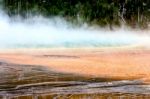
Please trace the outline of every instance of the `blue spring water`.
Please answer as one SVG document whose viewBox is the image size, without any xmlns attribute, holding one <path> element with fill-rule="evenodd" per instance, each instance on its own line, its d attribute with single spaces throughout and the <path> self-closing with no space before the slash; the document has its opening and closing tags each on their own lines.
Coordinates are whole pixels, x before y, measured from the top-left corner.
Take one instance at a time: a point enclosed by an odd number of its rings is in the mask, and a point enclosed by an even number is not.
<svg viewBox="0 0 150 99">
<path fill-rule="evenodd" d="M 21 20 L 21 18 L 10 18 L 5 14 L 1 12 L 0 17 L 0 48 L 29 48 L 54 47 L 101 47 L 108 46 L 106 47 L 112 46 L 116 46 L 133 45 L 138 43 L 145 39 L 143 36 L 143 38 L 135 33 L 135 31 L 131 31 L 123 29 L 120 29 L 112 31 L 105 29 L 93 28 L 90 26 L 81 26 L 76 27 L 68 23 L 64 20 L 63 19 L 58 17 L 49 19 L 44 18 L 40 16 L 32 17 L 28 19 L 24 20 Z"/>
</svg>

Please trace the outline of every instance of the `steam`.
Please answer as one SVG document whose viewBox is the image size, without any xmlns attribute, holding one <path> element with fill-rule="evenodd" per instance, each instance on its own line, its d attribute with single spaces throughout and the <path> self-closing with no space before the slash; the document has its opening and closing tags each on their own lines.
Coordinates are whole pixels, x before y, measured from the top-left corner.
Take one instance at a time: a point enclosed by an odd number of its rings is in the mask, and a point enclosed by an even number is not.
<svg viewBox="0 0 150 99">
<path fill-rule="evenodd" d="M 134 31 L 123 29 L 119 29 L 112 31 L 103 29 L 95 28 L 92 27 L 87 25 L 86 24 L 80 27 L 75 27 L 61 18 L 57 17 L 49 19 L 45 18 L 41 16 L 32 17 L 25 20 L 23 20 L 20 18 L 10 18 L 5 14 L 1 12 L 0 17 L 0 48 L 28 48 L 55 47 L 101 47 L 108 46 L 106 47 L 113 46 L 124 46 L 141 44 L 145 44 L 149 42 L 149 37 L 146 35 L 141 35 L 136 32 L 138 31 Z"/>
</svg>

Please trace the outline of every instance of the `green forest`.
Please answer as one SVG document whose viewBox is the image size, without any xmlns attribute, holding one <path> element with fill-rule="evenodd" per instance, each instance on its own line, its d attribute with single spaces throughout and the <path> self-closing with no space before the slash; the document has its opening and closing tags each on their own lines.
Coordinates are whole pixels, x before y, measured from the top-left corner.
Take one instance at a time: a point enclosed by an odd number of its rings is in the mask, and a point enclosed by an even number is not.
<svg viewBox="0 0 150 99">
<path fill-rule="evenodd" d="M 96 24 L 102 27 L 105 26 L 110 26 L 111 29 L 113 25 L 114 26 L 120 26 L 122 23 L 132 27 L 133 28 L 147 28 L 150 23 L 150 0 L 4 0 L 3 3 L 3 7 L 6 12 L 9 16 L 13 16 L 18 15 L 22 16 L 23 18 L 27 18 L 28 16 L 35 15 L 42 15 L 46 17 L 60 16 L 64 18 L 69 21 L 74 21 L 74 20 L 78 22 L 81 21 L 86 22 L 90 24 Z"/>
</svg>

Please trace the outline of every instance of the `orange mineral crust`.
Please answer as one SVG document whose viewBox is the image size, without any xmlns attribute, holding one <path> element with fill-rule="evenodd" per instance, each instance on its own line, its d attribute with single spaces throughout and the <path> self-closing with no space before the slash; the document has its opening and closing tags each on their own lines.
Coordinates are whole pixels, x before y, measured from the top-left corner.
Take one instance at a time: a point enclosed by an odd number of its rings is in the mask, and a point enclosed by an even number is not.
<svg viewBox="0 0 150 99">
<path fill-rule="evenodd" d="M 0 60 L 3 61 L 11 63 L 19 64 L 34 65 L 45 66 L 49 68 L 51 70 L 64 73 L 79 74 L 77 75 L 88 76 L 99 77 L 117 79 L 139 79 L 144 81 L 149 84 L 150 78 L 150 50 L 148 49 L 135 49 L 137 48 L 129 49 L 126 48 L 122 49 L 117 48 L 105 49 L 96 49 L 92 48 L 90 49 L 82 48 L 84 49 L 77 48 L 75 49 L 46 49 L 42 50 L 38 49 L 38 50 L 34 49 L 30 50 L 29 49 L 25 49 L 6 51 L 1 51 L 0 56 Z"/>
</svg>

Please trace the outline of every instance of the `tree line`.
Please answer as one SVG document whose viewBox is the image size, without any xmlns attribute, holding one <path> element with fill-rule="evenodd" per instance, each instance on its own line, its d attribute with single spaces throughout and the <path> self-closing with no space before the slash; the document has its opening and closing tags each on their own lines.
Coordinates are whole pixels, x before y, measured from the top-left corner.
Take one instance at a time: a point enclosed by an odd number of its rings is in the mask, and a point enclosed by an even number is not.
<svg viewBox="0 0 150 99">
<path fill-rule="evenodd" d="M 42 14 L 42 15 L 47 17 L 60 16 L 65 18 L 65 19 L 70 21 L 75 20 L 79 21 L 87 22 L 90 24 L 96 24 L 102 26 L 110 26 L 111 29 L 114 25 L 119 27 L 121 23 L 126 24 L 131 26 L 132 27 L 136 27 L 147 28 L 149 23 L 150 23 L 150 0 L 5 0 L 3 1 L 4 9 L 10 16 L 19 15 L 25 18 L 29 16 L 29 15 L 33 15 Z"/>
</svg>

